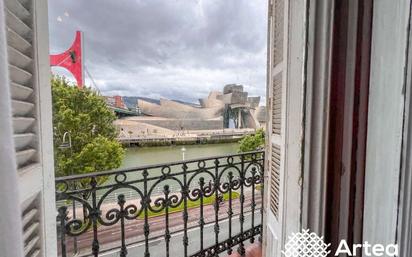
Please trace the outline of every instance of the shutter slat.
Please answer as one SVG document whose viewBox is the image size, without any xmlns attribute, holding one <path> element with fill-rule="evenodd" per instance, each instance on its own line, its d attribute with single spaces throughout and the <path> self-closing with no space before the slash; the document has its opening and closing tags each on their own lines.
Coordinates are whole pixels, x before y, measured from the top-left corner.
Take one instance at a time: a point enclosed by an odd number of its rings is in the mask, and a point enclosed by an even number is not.
<svg viewBox="0 0 412 257">
<path fill-rule="evenodd" d="M 280 186 L 280 169 L 281 159 L 280 150 L 279 146 L 273 145 L 272 144 L 271 166 L 270 196 L 270 206 L 271 210 L 275 216 L 277 218 L 278 218 L 279 212 L 278 213 L 279 208 Z"/>
<path fill-rule="evenodd" d="M 23 240 L 25 241 L 29 239 L 30 237 L 31 236 L 38 230 L 39 226 L 39 222 L 33 222 L 28 228 L 24 230 L 23 236 Z"/>
<path fill-rule="evenodd" d="M 36 236 L 28 242 L 24 247 L 24 255 L 27 256 L 36 246 L 40 239 L 40 237 L 38 236 Z"/>
<path fill-rule="evenodd" d="M 41 246 L 39 240 L 40 242 L 40 235 L 41 227 L 38 210 L 40 206 L 39 205 L 39 194 L 24 208 L 22 215 L 23 230 L 24 252 L 24 257 L 35 256 L 39 256 Z"/>
<path fill-rule="evenodd" d="M 279 73 L 274 77 L 273 82 L 273 90 L 272 111 L 272 132 L 275 134 L 280 135 L 281 133 L 281 128 L 282 124 L 281 123 L 282 103 L 282 73 Z"/>
<path fill-rule="evenodd" d="M 27 117 L 16 117 L 14 118 L 13 119 L 13 124 L 14 132 L 15 134 L 19 134 L 24 133 L 31 130 L 35 123 L 35 118 Z"/>
<path fill-rule="evenodd" d="M 31 22 L 31 15 L 30 13 L 19 1 L 15 0 L 13 1 L 5 1 L 5 4 L 7 9 L 18 17 L 28 25 L 28 27 Z"/>
<path fill-rule="evenodd" d="M 23 222 L 23 227 L 27 227 L 25 226 L 37 215 L 38 211 L 36 208 L 32 208 L 23 215 L 22 224 Z"/>
<path fill-rule="evenodd" d="M 22 37 L 16 32 L 11 28 L 7 28 L 7 40 L 9 45 L 18 50 L 26 55 L 30 57 L 32 56 L 32 46 L 27 40 Z"/>
<path fill-rule="evenodd" d="M 31 254 L 27 255 L 27 257 L 36 257 L 40 256 L 40 251 L 41 250 L 37 249 Z"/>
<path fill-rule="evenodd" d="M 32 9 L 33 1 L 34 0 L 16 0 L 19 1 L 22 5 L 23 7 L 30 11 Z"/>
<path fill-rule="evenodd" d="M 13 65 L 9 65 L 10 76 L 11 82 L 14 82 L 20 84 L 24 86 L 31 84 L 31 82 L 32 74 L 27 71 Z"/>
<path fill-rule="evenodd" d="M 29 42 L 32 42 L 32 29 L 18 17 L 13 13 L 7 9 L 6 10 L 6 22 L 8 27 L 10 28 L 22 37 Z"/>
<path fill-rule="evenodd" d="M 6 4 L 5 8 L 7 31 L 7 42 L 8 62 L 12 103 L 14 137 L 17 165 L 20 171 L 27 165 L 34 164 L 37 160 L 37 146 L 35 133 L 34 135 L 36 122 L 35 113 L 36 106 L 35 99 L 37 98 L 32 97 L 34 91 L 33 80 L 34 62 L 32 58 L 33 54 L 33 47 L 31 43 L 33 38 L 33 14 L 30 12 L 33 1 L 23 3 L 17 0 L 10 0 L 5 2 Z"/>
<path fill-rule="evenodd" d="M 12 99 L 17 100 L 23 100 L 21 101 L 27 100 L 32 96 L 33 90 L 32 88 L 25 86 L 23 86 L 14 82 L 12 82 L 11 85 L 11 93 Z"/>
<path fill-rule="evenodd" d="M 32 63 L 32 58 L 24 54 L 13 47 L 12 46 L 8 46 L 8 52 L 9 62 L 10 64 L 22 69 L 26 70 L 31 71 Z"/>
<path fill-rule="evenodd" d="M 30 116 L 33 114 L 35 106 L 33 103 L 22 101 L 16 100 L 12 100 L 12 108 L 13 116 L 21 117 L 24 116 Z"/>
<path fill-rule="evenodd" d="M 34 149 L 25 149 L 27 150 L 18 151 L 16 154 L 18 168 L 20 168 L 33 162 L 34 162 L 34 158 L 36 154 L 36 150 Z"/>
<path fill-rule="evenodd" d="M 15 147 L 17 151 L 19 151 L 25 149 L 29 146 L 32 146 L 35 139 L 35 134 L 33 133 L 27 133 L 23 134 L 15 134 L 14 137 Z"/>
</svg>

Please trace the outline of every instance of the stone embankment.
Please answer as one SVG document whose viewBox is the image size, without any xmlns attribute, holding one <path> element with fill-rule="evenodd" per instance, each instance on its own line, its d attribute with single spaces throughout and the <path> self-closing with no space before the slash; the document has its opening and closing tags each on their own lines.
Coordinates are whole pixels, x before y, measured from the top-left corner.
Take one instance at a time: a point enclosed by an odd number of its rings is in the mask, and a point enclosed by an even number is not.
<svg viewBox="0 0 412 257">
<path fill-rule="evenodd" d="M 242 137 L 246 135 L 255 133 L 255 129 L 226 129 L 222 130 L 207 130 L 185 131 L 181 131 L 175 134 L 157 135 L 122 136 L 117 139 L 126 146 L 132 147 L 135 146 L 152 146 L 175 145 L 201 144 L 224 143 L 235 142 L 239 141 Z"/>
</svg>

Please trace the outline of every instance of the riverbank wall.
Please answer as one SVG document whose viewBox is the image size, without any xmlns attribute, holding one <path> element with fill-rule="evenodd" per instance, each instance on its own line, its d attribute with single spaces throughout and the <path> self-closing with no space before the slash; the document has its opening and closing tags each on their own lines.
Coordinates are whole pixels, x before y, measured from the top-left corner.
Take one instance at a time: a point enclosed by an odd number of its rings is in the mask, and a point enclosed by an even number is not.
<svg viewBox="0 0 412 257">
<path fill-rule="evenodd" d="M 192 136 L 184 135 L 169 137 L 138 137 L 118 138 L 119 142 L 126 147 L 140 147 L 159 146 L 182 145 L 208 144 L 230 143 L 239 142 L 244 136 L 250 134 L 254 134 L 254 131 L 248 131 L 250 132 L 224 134 L 200 135 Z"/>
<path fill-rule="evenodd" d="M 240 141 L 242 137 L 218 138 L 198 138 L 192 137 L 190 138 L 166 138 L 146 139 L 142 138 L 136 139 L 132 139 L 130 138 L 126 139 L 122 138 L 120 141 L 123 146 L 128 147 L 153 147 L 160 146 L 183 145 L 209 144 L 233 143 Z"/>
</svg>

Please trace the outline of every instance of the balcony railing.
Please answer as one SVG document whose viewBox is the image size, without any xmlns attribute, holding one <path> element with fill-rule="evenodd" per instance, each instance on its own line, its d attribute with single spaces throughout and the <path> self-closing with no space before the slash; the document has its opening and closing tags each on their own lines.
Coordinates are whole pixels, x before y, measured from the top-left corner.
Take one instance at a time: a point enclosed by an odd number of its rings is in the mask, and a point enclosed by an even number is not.
<svg viewBox="0 0 412 257">
<path fill-rule="evenodd" d="M 226 251 L 230 255 L 234 249 L 242 255 L 245 251 L 245 245 L 254 242 L 257 237 L 261 238 L 263 213 L 262 206 L 264 159 L 264 151 L 253 152 L 147 166 L 135 168 L 56 178 L 56 197 L 58 209 L 57 226 L 59 255 L 64 256 L 78 255 L 83 256 L 142 256 L 146 257 L 171 256 L 177 257 L 184 256 L 216 256 Z"/>
</svg>

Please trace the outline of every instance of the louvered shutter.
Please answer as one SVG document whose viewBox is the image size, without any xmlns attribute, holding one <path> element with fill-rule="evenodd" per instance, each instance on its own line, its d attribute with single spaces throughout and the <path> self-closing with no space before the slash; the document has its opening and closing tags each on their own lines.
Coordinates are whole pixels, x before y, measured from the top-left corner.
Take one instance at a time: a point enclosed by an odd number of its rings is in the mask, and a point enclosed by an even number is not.
<svg viewBox="0 0 412 257">
<path fill-rule="evenodd" d="M 5 1 L 5 9 L 8 51 L 10 82 L 12 101 L 13 122 L 17 164 L 19 171 L 27 167 L 38 162 L 38 142 L 36 134 L 37 130 L 36 113 L 36 98 L 34 92 L 34 82 L 33 41 L 33 2 L 29 0 L 25 1 L 13 0 Z"/>
<path fill-rule="evenodd" d="M 41 246 L 40 241 L 41 236 L 40 223 L 40 216 L 38 208 L 39 203 L 38 196 L 33 200 L 28 202 L 27 207 L 24 207 L 22 215 L 23 230 L 24 250 L 24 256 L 31 257 L 35 257 L 40 256 L 40 250 Z"/>
<path fill-rule="evenodd" d="M 268 180 L 267 213 L 267 239 L 268 241 L 267 256 L 280 256 L 280 249 L 282 233 L 282 201 L 283 179 L 284 159 L 283 161 L 285 139 L 284 135 L 285 129 L 284 123 L 285 117 L 285 99 L 287 56 L 287 25 L 288 1 L 284 0 L 271 0 L 270 4 L 269 17 L 269 60 L 268 78 L 269 83 L 267 95 L 269 104 L 268 108 L 270 121 L 267 128 L 268 134 L 268 153 L 266 156 L 268 165 Z"/>
<path fill-rule="evenodd" d="M 270 177 L 270 202 L 269 207 L 273 214 L 276 218 L 279 218 L 279 206 L 280 184 L 280 147 L 276 145 L 272 145 L 271 162 L 270 168 L 271 172 Z"/>
<path fill-rule="evenodd" d="M 4 0 L 4 13 L 6 24 L 7 52 L 13 125 L 16 159 L 18 170 L 18 186 L 20 199 L 16 199 L 20 204 L 23 210 L 22 214 L 24 249 L 24 256 L 33 256 L 52 257 L 57 256 L 56 240 L 54 176 L 52 118 L 49 53 L 48 42 L 48 23 L 47 0 Z"/>
</svg>

